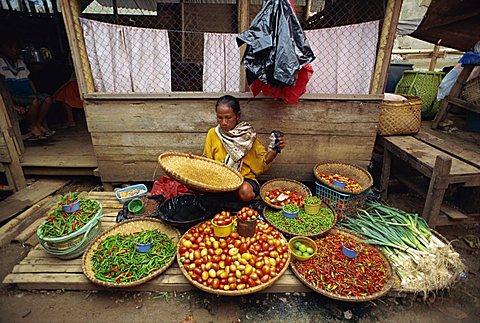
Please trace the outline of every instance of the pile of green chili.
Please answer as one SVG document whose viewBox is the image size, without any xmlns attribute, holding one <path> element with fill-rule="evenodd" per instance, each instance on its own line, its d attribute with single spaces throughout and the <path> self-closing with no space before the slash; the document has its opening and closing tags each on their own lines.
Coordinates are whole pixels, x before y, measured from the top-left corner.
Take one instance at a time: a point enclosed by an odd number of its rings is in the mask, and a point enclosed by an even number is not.
<svg viewBox="0 0 480 323">
<path fill-rule="evenodd" d="M 95 277 L 101 281 L 120 284 L 137 281 L 147 276 L 153 271 L 159 269 L 164 266 L 175 256 L 176 250 L 176 246 L 172 240 L 166 235 L 155 229 L 153 230 L 146 230 L 128 235 L 119 233 L 108 237 L 99 243 L 92 256 L 92 268 Z M 136 251 L 137 242 L 152 241 L 152 246 L 147 252 L 143 253 Z"/>
<path fill-rule="evenodd" d="M 283 211 L 276 211 L 269 209 L 266 210 L 265 215 L 266 219 L 276 228 L 292 234 L 309 235 L 318 234 L 332 227 L 334 220 L 334 214 L 330 208 L 321 208 L 318 214 L 312 215 L 305 213 L 304 209 L 300 208 L 298 215 L 294 218 L 286 218 L 283 213 Z"/>
<path fill-rule="evenodd" d="M 75 212 L 68 214 L 64 212 L 62 206 L 57 207 L 56 209 L 48 214 L 46 221 L 41 225 L 41 230 L 43 237 L 50 238 L 55 238 L 65 236 L 79 230 L 95 217 L 100 208 L 100 204 L 94 200 L 79 200 L 80 205 L 79 209 Z"/>
</svg>

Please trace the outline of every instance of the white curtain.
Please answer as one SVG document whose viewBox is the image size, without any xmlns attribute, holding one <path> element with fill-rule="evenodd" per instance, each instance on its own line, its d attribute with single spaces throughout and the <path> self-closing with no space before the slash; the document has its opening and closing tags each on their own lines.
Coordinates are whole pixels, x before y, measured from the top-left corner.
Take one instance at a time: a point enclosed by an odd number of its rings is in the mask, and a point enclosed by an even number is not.
<svg viewBox="0 0 480 323">
<path fill-rule="evenodd" d="M 142 93 L 161 92 L 171 92 L 171 69 L 169 40 L 167 31 L 163 30 L 141 28 L 116 25 L 80 18 L 81 23 L 84 33 L 86 47 L 96 91 L 114 93 L 138 92 Z"/>
<path fill-rule="evenodd" d="M 307 93 L 364 94 L 368 94 L 370 89 L 370 84 L 374 69 L 379 28 L 379 21 L 374 21 L 358 24 L 314 30 L 304 31 L 316 58 L 311 64 L 315 72 L 312 76 L 307 86 Z"/>
<path fill-rule="evenodd" d="M 204 53 L 203 76 L 203 92 L 238 92 L 240 89 L 240 52 L 236 42 L 236 34 L 204 33 Z"/>
</svg>

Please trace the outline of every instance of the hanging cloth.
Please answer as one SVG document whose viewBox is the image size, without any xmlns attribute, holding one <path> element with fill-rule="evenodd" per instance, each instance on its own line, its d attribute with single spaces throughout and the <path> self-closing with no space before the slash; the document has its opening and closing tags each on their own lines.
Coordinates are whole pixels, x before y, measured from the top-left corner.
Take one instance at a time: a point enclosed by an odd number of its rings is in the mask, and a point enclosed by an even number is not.
<svg viewBox="0 0 480 323">
<path fill-rule="evenodd" d="M 227 132 L 224 132 L 219 125 L 216 126 L 215 131 L 227 153 L 224 163 L 228 166 L 240 171 L 244 157 L 251 149 L 256 138 L 256 133 L 253 126 L 245 122 L 240 122 L 231 130 Z"/>
<path fill-rule="evenodd" d="M 204 53 L 203 76 L 203 92 L 239 92 L 240 88 L 240 52 L 236 44 L 236 34 L 204 33 Z"/>
</svg>

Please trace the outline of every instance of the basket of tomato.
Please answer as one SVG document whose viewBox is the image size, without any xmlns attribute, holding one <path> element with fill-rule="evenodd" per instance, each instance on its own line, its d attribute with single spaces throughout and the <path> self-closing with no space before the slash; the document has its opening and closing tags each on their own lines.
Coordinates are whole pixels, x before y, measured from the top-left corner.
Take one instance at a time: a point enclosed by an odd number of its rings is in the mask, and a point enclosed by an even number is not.
<svg viewBox="0 0 480 323">
<path fill-rule="evenodd" d="M 290 261 L 290 254 L 287 241 L 280 232 L 273 228 L 270 224 L 258 221 L 254 237 L 242 237 L 236 231 L 225 237 L 216 237 L 213 232 L 212 221 L 204 221 L 188 230 L 179 241 L 177 256 L 179 268 L 189 282 L 201 290 L 215 294 L 233 296 L 254 293 L 270 286 L 281 277 L 286 270 Z"/>
</svg>

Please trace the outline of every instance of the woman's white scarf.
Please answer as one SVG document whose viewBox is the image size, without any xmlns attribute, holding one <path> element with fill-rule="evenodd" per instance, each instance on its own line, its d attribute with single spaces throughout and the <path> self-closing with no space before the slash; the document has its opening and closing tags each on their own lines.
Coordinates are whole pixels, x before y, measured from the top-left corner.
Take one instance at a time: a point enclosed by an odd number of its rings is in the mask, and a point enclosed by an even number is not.
<svg viewBox="0 0 480 323">
<path fill-rule="evenodd" d="M 239 171 L 243 163 L 243 159 L 250 149 L 251 149 L 256 138 L 256 133 L 253 127 L 245 122 L 240 122 L 231 130 L 225 133 L 218 124 L 215 131 L 227 152 L 227 155 L 224 161 L 225 164 Z"/>
</svg>

